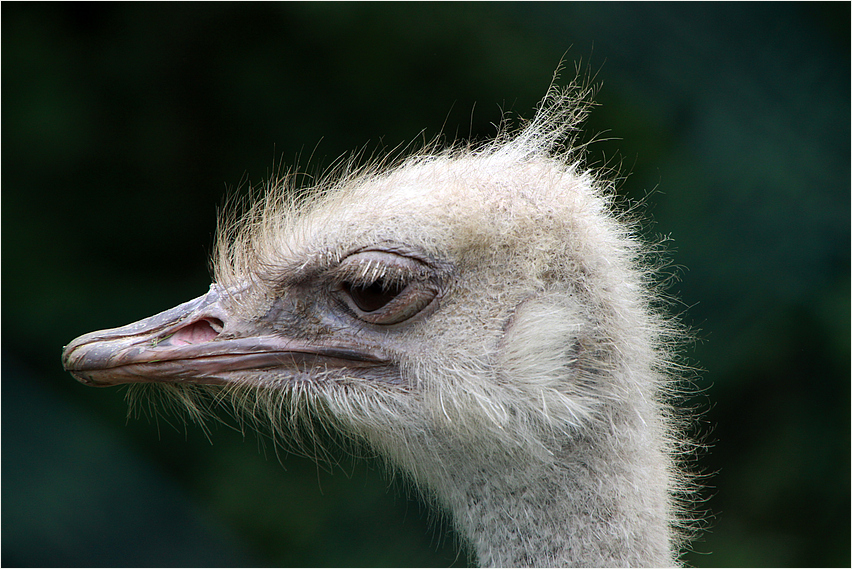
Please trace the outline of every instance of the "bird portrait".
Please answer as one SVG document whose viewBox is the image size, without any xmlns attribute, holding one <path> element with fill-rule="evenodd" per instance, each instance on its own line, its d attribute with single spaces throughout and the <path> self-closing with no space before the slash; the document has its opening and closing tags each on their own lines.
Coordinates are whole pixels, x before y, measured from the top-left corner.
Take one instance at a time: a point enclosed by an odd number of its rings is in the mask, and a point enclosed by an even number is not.
<svg viewBox="0 0 852 569">
<path fill-rule="evenodd" d="M 483 566 L 668 566 L 676 563 L 689 521 L 681 500 L 690 483 L 681 466 L 683 442 L 674 402 L 679 376 L 673 352 L 680 329 L 664 311 L 656 279 L 660 252 L 638 237 L 637 222 L 619 208 L 610 181 L 584 165 L 576 134 L 589 106 L 590 89 L 576 82 L 566 87 L 552 86 L 531 120 L 484 143 L 429 144 L 411 155 L 359 165 L 353 160 L 342 164 L 308 187 L 295 187 L 291 176 L 273 180 L 243 211 L 224 212 L 219 224 L 212 285 L 206 294 L 142 321 L 80 336 L 65 347 L 62 364 L 79 382 L 94 386 L 153 383 L 199 419 L 227 404 L 242 421 L 263 425 L 278 439 L 303 438 L 313 430 L 332 430 L 376 453 L 448 517 Z"/>
<path fill-rule="evenodd" d="M 2 541 L 0 565 L 14 567 L 341 567 L 594 566 L 785 567 L 850 565 L 850 100 L 849 3 L 322 3 L 21 3 L 3 4 L 3 174 Z"/>
</svg>

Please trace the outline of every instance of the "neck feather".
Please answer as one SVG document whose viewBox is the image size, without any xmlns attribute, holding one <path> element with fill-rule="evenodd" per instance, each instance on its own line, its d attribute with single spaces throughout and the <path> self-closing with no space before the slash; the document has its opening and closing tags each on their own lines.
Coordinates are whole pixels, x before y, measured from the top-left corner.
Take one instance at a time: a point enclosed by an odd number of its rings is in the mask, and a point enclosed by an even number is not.
<svg viewBox="0 0 852 569">
<path fill-rule="evenodd" d="M 581 437 L 559 445 L 550 456 L 520 456 L 520 452 L 492 449 L 468 448 L 463 451 L 442 445 L 442 465 L 429 483 L 441 503 L 450 511 L 456 527 L 472 546 L 481 566 L 670 566 L 675 564 L 668 522 L 670 515 L 667 463 L 663 449 L 650 447 L 640 431 L 618 432 L 614 428 L 603 440 Z"/>
</svg>

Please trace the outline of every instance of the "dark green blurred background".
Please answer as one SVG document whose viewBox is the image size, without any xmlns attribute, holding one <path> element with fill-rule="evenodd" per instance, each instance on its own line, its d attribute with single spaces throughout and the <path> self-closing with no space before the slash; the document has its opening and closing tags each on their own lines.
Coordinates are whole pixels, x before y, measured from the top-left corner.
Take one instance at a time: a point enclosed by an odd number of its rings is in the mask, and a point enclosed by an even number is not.
<svg viewBox="0 0 852 569">
<path fill-rule="evenodd" d="M 671 291 L 682 300 L 683 320 L 700 331 L 686 357 L 703 368 L 696 404 L 706 409 L 703 428 L 712 448 L 699 462 L 708 474 L 709 528 L 685 559 L 694 566 L 850 566 L 850 4 L 829 4 L 41 4 L 2 3 L 2 565 L 166 565 L 465 565 L 467 558 L 450 532 L 399 484 L 390 484 L 375 463 L 343 461 L 332 475 L 299 457 L 283 457 L 283 469 L 268 442 L 212 424 L 210 441 L 198 426 L 125 418 L 124 389 L 89 389 L 75 382 L 60 366 L 61 347 L 80 333 L 135 321 L 205 292 L 217 209 L 227 189 L 261 183 L 282 159 L 317 171 L 348 151 L 365 148 L 367 153 L 438 135 L 484 138 L 493 134 L 503 110 L 529 118 L 566 51 L 565 83 L 581 58 L 602 84 L 586 135 L 606 139 L 591 146 L 589 161 L 621 168 L 621 193 L 634 200 L 649 195 L 650 234 L 671 235 L 673 262 L 682 268 Z"/>
</svg>

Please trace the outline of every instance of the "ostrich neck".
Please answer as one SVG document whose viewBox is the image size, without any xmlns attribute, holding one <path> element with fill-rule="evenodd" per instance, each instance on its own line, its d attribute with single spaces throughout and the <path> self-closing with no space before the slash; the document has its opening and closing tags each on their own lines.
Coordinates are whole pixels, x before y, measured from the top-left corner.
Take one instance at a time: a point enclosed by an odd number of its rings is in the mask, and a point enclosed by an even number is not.
<svg viewBox="0 0 852 569">
<path fill-rule="evenodd" d="M 673 564 L 668 525 L 668 493 L 665 464 L 662 451 L 643 448 L 626 449 L 623 441 L 578 440 L 564 446 L 547 459 L 530 456 L 524 462 L 506 454 L 477 452 L 482 460 L 471 464 L 469 452 L 443 467 L 446 477 L 438 487 L 438 495 L 451 512 L 456 526 L 473 547 L 482 566 L 669 566 Z"/>
</svg>

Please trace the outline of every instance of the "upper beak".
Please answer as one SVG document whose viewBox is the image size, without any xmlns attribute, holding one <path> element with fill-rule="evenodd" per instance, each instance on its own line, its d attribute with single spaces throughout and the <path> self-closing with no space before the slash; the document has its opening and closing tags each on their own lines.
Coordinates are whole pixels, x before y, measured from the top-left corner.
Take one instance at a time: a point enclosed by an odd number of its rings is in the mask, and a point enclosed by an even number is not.
<svg viewBox="0 0 852 569">
<path fill-rule="evenodd" d="M 370 367 L 386 364 L 387 358 L 376 349 L 368 349 L 339 337 L 332 340 L 306 340 L 288 336 L 274 330 L 268 319 L 262 318 L 249 322 L 237 318 L 228 307 L 227 299 L 233 292 L 213 284 L 207 294 L 156 315 L 122 327 L 94 332 L 78 337 L 63 349 L 63 367 L 82 383 L 95 386 L 104 386 L 138 382 L 185 382 L 212 384 L 230 383 L 246 371 L 279 368 L 284 378 L 317 369 Z M 287 309 L 277 300 L 276 313 Z"/>
</svg>

